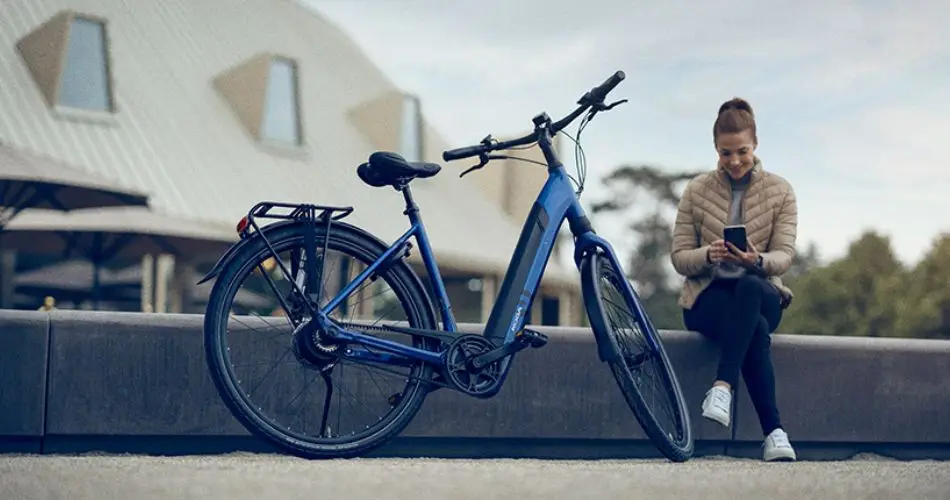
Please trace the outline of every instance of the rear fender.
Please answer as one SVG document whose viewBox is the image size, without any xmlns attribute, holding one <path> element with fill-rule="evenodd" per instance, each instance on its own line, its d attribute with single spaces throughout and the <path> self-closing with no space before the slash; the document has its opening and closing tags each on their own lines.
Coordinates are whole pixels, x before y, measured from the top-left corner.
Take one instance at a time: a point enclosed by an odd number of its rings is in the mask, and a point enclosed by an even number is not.
<svg viewBox="0 0 950 500">
<path fill-rule="evenodd" d="M 236 257 L 244 247 L 275 231 L 279 231 L 292 225 L 306 223 L 299 220 L 285 220 L 262 227 L 259 232 L 242 239 L 229 248 L 218 260 L 211 270 L 197 282 L 199 285 L 206 282 L 219 275 Z M 385 252 L 388 246 L 384 241 L 366 230 L 349 223 L 336 220 L 332 222 L 332 230 L 348 232 L 362 239 L 364 243 L 376 246 L 375 252 L 379 254 Z M 420 293 L 424 302 L 422 306 L 426 309 L 425 313 L 429 315 L 437 326 L 439 316 L 436 312 L 433 302 L 428 290 L 416 272 L 410 267 L 408 271 L 413 284 Z M 400 255 L 405 252 L 397 252 L 394 256 Z"/>
<path fill-rule="evenodd" d="M 297 221 L 288 220 L 274 223 L 260 228 L 260 231 L 249 237 L 243 238 L 239 241 L 227 249 L 225 253 L 220 257 L 210 271 L 201 278 L 196 285 L 200 285 L 215 277 L 228 265 L 242 248 L 265 235 L 286 226 L 298 223 Z"/>
<path fill-rule="evenodd" d="M 305 223 L 298 220 L 283 220 L 260 228 L 260 231 L 246 238 L 242 239 L 230 247 L 218 260 L 211 270 L 196 283 L 200 285 L 215 277 L 232 261 L 242 248 L 271 233 L 292 225 Z M 346 231 L 357 235 L 377 246 L 376 252 L 382 253 L 388 248 L 385 242 L 366 230 L 346 222 L 335 220 L 330 228 L 334 231 Z"/>
</svg>

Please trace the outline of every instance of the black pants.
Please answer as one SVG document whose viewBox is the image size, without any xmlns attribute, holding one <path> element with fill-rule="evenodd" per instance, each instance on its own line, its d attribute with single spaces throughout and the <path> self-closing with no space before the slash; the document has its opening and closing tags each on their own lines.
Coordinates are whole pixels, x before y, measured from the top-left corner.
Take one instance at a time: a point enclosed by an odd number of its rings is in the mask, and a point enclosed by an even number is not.
<svg viewBox="0 0 950 500">
<path fill-rule="evenodd" d="M 716 280 L 700 294 L 691 310 L 684 310 L 684 323 L 689 330 L 696 331 L 716 342 L 721 350 L 717 378 L 735 387 L 741 370 L 764 435 L 781 426 L 775 393 L 775 379 L 770 349 L 771 341 L 770 334 L 775 331 L 782 318 L 780 295 L 773 285 L 759 276 L 747 275 L 741 278 Z"/>
</svg>

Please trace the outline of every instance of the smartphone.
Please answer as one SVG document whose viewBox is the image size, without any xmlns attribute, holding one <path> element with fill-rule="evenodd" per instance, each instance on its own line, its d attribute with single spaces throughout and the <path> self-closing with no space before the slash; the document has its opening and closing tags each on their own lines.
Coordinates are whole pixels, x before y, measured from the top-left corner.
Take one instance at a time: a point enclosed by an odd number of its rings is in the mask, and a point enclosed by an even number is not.
<svg viewBox="0 0 950 500">
<path fill-rule="evenodd" d="M 747 252 L 747 237 L 745 225 L 731 225 L 724 228 L 723 238 L 726 242 L 730 242 L 737 248 L 743 252 Z"/>
</svg>

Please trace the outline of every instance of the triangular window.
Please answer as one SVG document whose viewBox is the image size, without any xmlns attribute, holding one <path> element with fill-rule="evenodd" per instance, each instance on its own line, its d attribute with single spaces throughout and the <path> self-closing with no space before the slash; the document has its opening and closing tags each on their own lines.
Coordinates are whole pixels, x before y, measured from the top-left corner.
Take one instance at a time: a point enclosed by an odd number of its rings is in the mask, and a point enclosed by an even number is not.
<svg viewBox="0 0 950 500">
<path fill-rule="evenodd" d="M 288 146 L 300 146 L 303 142 L 302 124 L 300 108 L 299 80 L 297 63 L 292 59 L 271 54 L 259 54 L 220 74 L 214 81 L 216 87 L 228 102 L 242 124 L 255 139 L 264 143 Z"/>
<path fill-rule="evenodd" d="M 420 102 L 418 97 L 410 95 L 403 95 L 402 112 L 400 128 L 400 153 L 407 161 L 422 161 L 424 156 L 423 149 L 423 126 Z"/>
<path fill-rule="evenodd" d="M 300 143 L 300 122 L 297 110 L 297 66 L 292 60 L 276 57 L 270 62 L 270 71 L 267 77 L 267 94 L 264 104 L 264 116 L 261 123 L 261 135 L 264 139 L 296 145 Z"/>
<path fill-rule="evenodd" d="M 58 104 L 64 107 L 98 111 L 110 111 L 112 107 L 105 25 L 101 22 L 76 16 L 71 23 L 58 96 Z"/>
<path fill-rule="evenodd" d="M 99 112 L 115 112 L 115 101 L 113 95 L 107 24 L 104 19 L 67 10 L 57 14 L 18 41 L 17 47 L 40 91 L 50 107 Z"/>
</svg>

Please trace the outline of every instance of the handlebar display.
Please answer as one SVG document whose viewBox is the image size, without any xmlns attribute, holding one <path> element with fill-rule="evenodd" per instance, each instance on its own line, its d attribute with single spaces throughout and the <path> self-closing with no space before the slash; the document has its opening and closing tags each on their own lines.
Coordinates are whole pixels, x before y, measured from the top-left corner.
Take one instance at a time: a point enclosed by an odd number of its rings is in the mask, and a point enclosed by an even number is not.
<svg viewBox="0 0 950 500">
<path fill-rule="evenodd" d="M 613 106 L 604 106 L 604 101 L 606 97 L 619 83 L 625 79 L 625 72 L 618 70 L 600 85 L 595 87 L 585 94 L 577 101 L 578 107 L 572 112 L 558 121 L 553 123 L 549 127 L 550 133 L 554 135 L 572 122 L 583 113 L 593 107 L 597 111 L 609 109 Z M 442 157 L 444 161 L 451 161 L 485 154 L 493 151 L 504 150 L 536 142 L 539 130 L 537 127 L 532 133 L 519 138 L 508 141 L 491 143 L 491 136 L 485 138 L 480 144 L 444 151 Z"/>
</svg>

